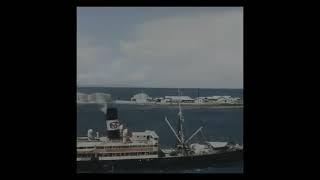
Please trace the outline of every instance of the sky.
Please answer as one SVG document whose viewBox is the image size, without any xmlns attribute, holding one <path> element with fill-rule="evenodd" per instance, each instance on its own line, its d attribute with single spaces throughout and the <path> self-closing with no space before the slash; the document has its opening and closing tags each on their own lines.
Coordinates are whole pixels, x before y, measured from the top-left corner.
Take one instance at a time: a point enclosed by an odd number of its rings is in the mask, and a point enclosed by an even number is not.
<svg viewBox="0 0 320 180">
<path fill-rule="evenodd" d="M 185 88 L 243 88 L 243 7 L 78 7 L 77 12 L 77 77 L 78 85 L 85 86 L 144 87 Z"/>
</svg>

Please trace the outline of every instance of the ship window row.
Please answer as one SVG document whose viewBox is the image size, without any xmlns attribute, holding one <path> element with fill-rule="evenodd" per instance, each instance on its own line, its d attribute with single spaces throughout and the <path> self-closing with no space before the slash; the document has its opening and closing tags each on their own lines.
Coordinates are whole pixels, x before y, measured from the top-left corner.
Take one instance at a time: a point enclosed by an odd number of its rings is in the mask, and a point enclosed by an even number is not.
<svg viewBox="0 0 320 180">
<path fill-rule="evenodd" d="M 154 145 L 140 145 L 124 146 L 118 146 L 114 147 L 110 146 L 103 147 L 105 146 L 90 147 L 79 147 L 76 149 L 94 149 L 92 148 L 101 149 L 119 149 L 133 147 L 131 148 L 140 147 L 157 147 L 158 145 L 156 144 Z"/>
<path fill-rule="evenodd" d="M 91 157 L 93 155 L 89 154 L 79 154 L 77 155 L 80 159 L 81 158 Z"/>
<path fill-rule="evenodd" d="M 147 155 L 155 155 L 158 153 L 156 152 L 132 152 L 130 153 L 108 153 L 100 154 L 101 157 L 108 157 L 123 156 L 132 156 Z"/>
<path fill-rule="evenodd" d="M 143 147 L 157 147 L 157 143 L 156 145 L 140 145 L 126 146 L 118 146 L 114 147 L 110 146 L 104 146 L 106 147 L 102 146 L 97 146 L 96 149 L 115 149 L 128 148 Z"/>
</svg>

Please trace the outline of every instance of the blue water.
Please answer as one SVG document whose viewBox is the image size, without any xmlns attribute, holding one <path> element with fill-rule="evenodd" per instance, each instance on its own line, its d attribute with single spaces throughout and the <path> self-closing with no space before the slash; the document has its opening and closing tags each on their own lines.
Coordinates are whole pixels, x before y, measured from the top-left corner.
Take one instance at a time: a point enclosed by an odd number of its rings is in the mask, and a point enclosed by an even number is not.
<svg viewBox="0 0 320 180">
<path fill-rule="evenodd" d="M 223 109 L 218 109 L 207 107 L 184 107 L 183 111 L 185 118 L 185 132 L 187 137 L 190 135 L 201 126 L 205 126 L 203 135 L 198 135 L 192 140 L 197 141 L 204 141 L 203 136 L 204 137 L 212 141 L 227 140 L 242 144 L 243 140 L 243 108 L 237 108 L 233 109 L 229 108 Z M 160 137 L 160 147 L 173 147 L 176 141 L 175 137 L 164 120 L 165 115 L 174 126 L 176 124 L 178 108 L 176 107 L 160 107 L 146 106 L 124 105 L 112 105 L 118 108 L 119 118 L 131 131 L 155 130 Z M 89 104 L 87 105 L 78 105 L 77 120 L 77 132 L 78 136 L 86 136 L 87 130 L 90 128 L 95 131 L 99 131 L 101 135 L 105 135 L 105 118 L 100 105 Z M 142 88 L 79 88 L 78 92 L 89 93 L 100 92 L 109 93 L 114 97 L 118 97 L 121 99 L 128 99 L 135 94 L 141 92 Z M 214 165 L 205 169 L 198 169 L 181 171 L 177 173 L 243 173 L 243 162 L 224 165 Z M 215 89 L 200 89 L 200 96 L 219 95 L 229 95 L 242 97 L 243 90 Z M 154 96 L 177 95 L 177 89 L 172 89 L 146 88 L 142 90 L 150 96 Z M 197 96 L 197 89 L 181 89 L 184 95 L 195 97 Z"/>
</svg>

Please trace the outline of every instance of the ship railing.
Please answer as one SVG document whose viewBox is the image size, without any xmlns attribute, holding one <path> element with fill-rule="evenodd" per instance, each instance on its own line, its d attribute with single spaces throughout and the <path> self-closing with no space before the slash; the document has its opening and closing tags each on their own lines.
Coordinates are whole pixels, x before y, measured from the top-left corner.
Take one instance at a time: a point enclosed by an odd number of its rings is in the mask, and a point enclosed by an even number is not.
<svg viewBox="0 0 320 180">
<path fill-rule="evenodd" d="M 156 151 L 159 149 L 157 148 L 128 148 L 126 149 L 96 149 L 95 152 L 149 152 Z"/>
</svg>

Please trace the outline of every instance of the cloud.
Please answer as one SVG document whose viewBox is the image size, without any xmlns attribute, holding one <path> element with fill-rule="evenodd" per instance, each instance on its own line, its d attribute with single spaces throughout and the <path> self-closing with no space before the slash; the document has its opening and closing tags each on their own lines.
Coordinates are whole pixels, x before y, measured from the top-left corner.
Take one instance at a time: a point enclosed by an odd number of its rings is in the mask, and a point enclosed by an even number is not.
<svg viewBox="0 0 320 180">
<path fill-rule="evenodd" d="M 132 33 L 130 40 L 119 40 L 118 44 L 113 45 L 89 43 L 89 40 L 82 40 L 78 41 L 78 80 L 81 83 L 101 84 L 105 85 L 112 84 L 124 84 L 142 86 L 167 87 L 201 87 L 224 88 L 243 88 L 243 17 L 241 8 L 236 10 L 219 12 L 193 13 L 189 15 L 177 16 L 161 18 L 150 20 L 140 24 L 136 24 L 130 33 Z M 90 39 L 90 36 L 84 38 Z"/>
</svg>

